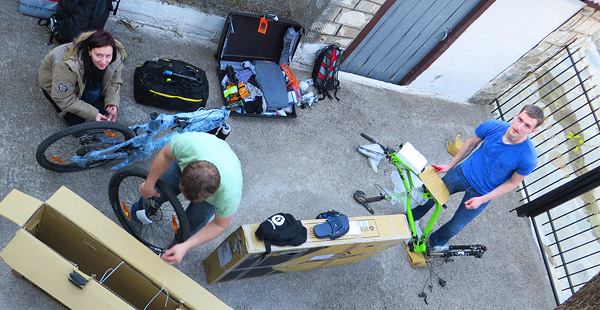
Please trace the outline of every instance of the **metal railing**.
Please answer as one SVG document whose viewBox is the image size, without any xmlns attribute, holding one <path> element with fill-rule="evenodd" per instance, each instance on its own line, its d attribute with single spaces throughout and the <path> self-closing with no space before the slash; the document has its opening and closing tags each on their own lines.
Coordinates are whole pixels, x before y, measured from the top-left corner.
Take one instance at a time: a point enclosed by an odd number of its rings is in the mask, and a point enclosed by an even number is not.
<svg viewBox="0 0 600 310">
<path fill-rule="evenodd" d="M 600 67 L 594 67 L 594 61 L 588 61 L 591 49 L 580 46 L 574 50 L 568 46 L 562 49 L 501 95 L 492 103 L 496 106 L 493 111 L 499 119 L 510 122 L 525 104 L 533 104 L 543 108 L 546 118 L 545 124 L 529 136 L 537 149 L 538 164 L 534 171 L 523 181 L 518 191 L 522 194 L 521 202 L 528 204 L 542 201 L 546 209 L 543 213 L 531 217 L 532 222 L 551 282 L 557 304 L 563 302 L 600 271 L 600 209 L 597 202 L 600 197 L 600 187 L 596 186 L 567 201 L 559 203 L 556 199 L 548 199 L 548 194 L 561 195 L 559 188 L 564 192 L 564 184 L 576 184 L 582 175 L 600 166 L 600 126 L 598 115 L 600 107 L 600 93 L 596 86 L 597 80 L 591 72 L 600 72 Z"/>
</svg>

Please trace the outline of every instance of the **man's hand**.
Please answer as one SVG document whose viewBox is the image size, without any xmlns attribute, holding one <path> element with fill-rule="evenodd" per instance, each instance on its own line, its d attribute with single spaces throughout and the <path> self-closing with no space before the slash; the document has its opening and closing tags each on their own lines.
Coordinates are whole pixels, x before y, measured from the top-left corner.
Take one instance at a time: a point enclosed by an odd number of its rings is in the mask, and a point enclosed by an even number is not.
<svg viewBox="0 0 600 310">
<path fill-rule="evenodd" d="M 487 200 L 481 196 L 477 197 L 474 197 L 470 199 L 465 202 L 465 207 L 468 209 L 476 209 L 482 204 L 486 202 L 487 202 Z"/>
<path fill-rule="evenodd" d="M 432 165 L 435 169 L 438 174 L 440 173 L 444 173 L 449 171 L 449 170 L 453 168 L 450 164 L 447 164 L 443 165 Z"/>
<path fill-rule="evenodd" d="M 160 193 L 158 193 L 154 187 L 154 186 L 147 185 L 146 182 L 144 182 L 140 185 L 139 189 L 140 193 L 144 198 L 149 199 L 152 197 L 160 197 Z"/>
<path fill-rule="evenodd" d="M 175 264 L 180 263 L 183 258 L 189 249 L 188 248 L 184 243 L 179 243 L 181 244 L 177 244 L 165 252 L 161 257 L 164 261 L 172 265 Z"/>
</svg>

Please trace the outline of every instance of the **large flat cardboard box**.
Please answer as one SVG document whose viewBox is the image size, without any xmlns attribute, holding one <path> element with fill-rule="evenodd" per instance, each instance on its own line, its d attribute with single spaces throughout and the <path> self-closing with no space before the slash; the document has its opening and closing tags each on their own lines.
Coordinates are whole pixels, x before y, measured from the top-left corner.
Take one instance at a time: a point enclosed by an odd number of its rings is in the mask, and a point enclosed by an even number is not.
<svg viewBox="0 0 600 310">
<path fill-rule="evenodd" d="M 204 260 L 208 284 L 233 280 L 249 278 L 286 272 L 290 272 L 358 262 L 411 238 L 410 230 L 405 215 L 399 215 L 371 216 L 349 218 L 351 228 L 347 234 L 335 240 L 323 239 L 316 238 L 313 232 L 313 226 L 326 221 L 322 219 L 303 220 L 302 224 L 308 229 L 308 237 L 306 242 L 299 246 L 277 246 L 273 245 L 271 253 L 262 258 L 265 251 L 264 242 L 260 240 L 254 235 L 259 224 L 242 225 L 224 240 L 219 247 Z"/>
<path fill-rule="evenodd" d="M 0 258 L 17 272 L 68 308 L 75 309 L 165 309 L 230 309 L 229 307 L 181 272 L 165 262 L 124 230 L 66 187 L 62 187 L 44 203 L 15 189 L 0 203 L 0 214 L 21 226 L 13 238 L 0 254 Z"/>
</svg>

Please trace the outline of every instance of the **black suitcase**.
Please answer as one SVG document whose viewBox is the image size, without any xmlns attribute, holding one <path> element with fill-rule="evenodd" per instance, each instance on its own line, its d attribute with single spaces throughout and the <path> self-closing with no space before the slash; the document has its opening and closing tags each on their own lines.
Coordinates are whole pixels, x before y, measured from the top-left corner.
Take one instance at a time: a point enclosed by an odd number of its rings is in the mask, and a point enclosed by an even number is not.
<svg viewBox="0 0 600 310">
<path fill-rule="evenodd" d="M 273 15 L 267 15 L 261 16 L 252 14 L 232 12 L 228 14 L 221 36 L 216 56 L 219 63 L 218 74 L 223 92 L 224 103 L 232 111 L 231 115 L 273 117 L 296 118 L 296 108 L 294 99 L 300 100 L 298 90 L 292 92 L 294 88 L 282 70 L 281 65 L 289 65 L 298 46 L 304 30 L 300 24 L 295 21 L 280 19 Z M 251 96 L 242 98 L 245 92 Z"/>
</svg>

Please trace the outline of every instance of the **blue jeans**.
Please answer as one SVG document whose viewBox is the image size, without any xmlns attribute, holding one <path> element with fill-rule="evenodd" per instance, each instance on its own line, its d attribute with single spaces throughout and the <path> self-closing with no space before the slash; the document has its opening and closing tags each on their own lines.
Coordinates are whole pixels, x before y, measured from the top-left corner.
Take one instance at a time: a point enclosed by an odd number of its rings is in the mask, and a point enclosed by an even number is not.
<svg viewBox="0 0 600 310">
<path fill-rule="evenodd" d="M 465 192 L 464 196 L 454 215 L 451 220 L 446 223 L 436 231 L 429 236 L 429 246 L 441 246 L 446 244 L 453 236 L 457 234 L 470 222 L 478 215 L 482 212 L 489 203 L 489 201 L 481 205 L 476 209 L 471 210 L 466 208 L 464 202 L 474 197 L 483 196 L 471 186 L 463 173 L 461 164 L 448 171 L 442 179 L 451 194 L 459 192 Z M 434 200 L 430 200 L 423 205 L 413 208 L 412 212 L 414 220 L 418 220 L 428 213 L 435 204 Z"/>
<path fill-rule="evenodd" d="M 205 201 L 199 202 L 191 201 L 185 211 L 188 219 L 190 230 L 190 235 L 192 235 L 198 231 L 207 224 L 210 219 L 215 213 L 215 207 L 211 204 Z M 169 167 L 161 176 L 160 178 L 168 187 L 176 195 L 180 194 L 180 187 L 179 189 L 181 170 L 177 160 L 173 160 L 172 164 Z M 160 204 L 164 203 L 167 200 L 162 196 L 153 198 Z"/>
</svg>

